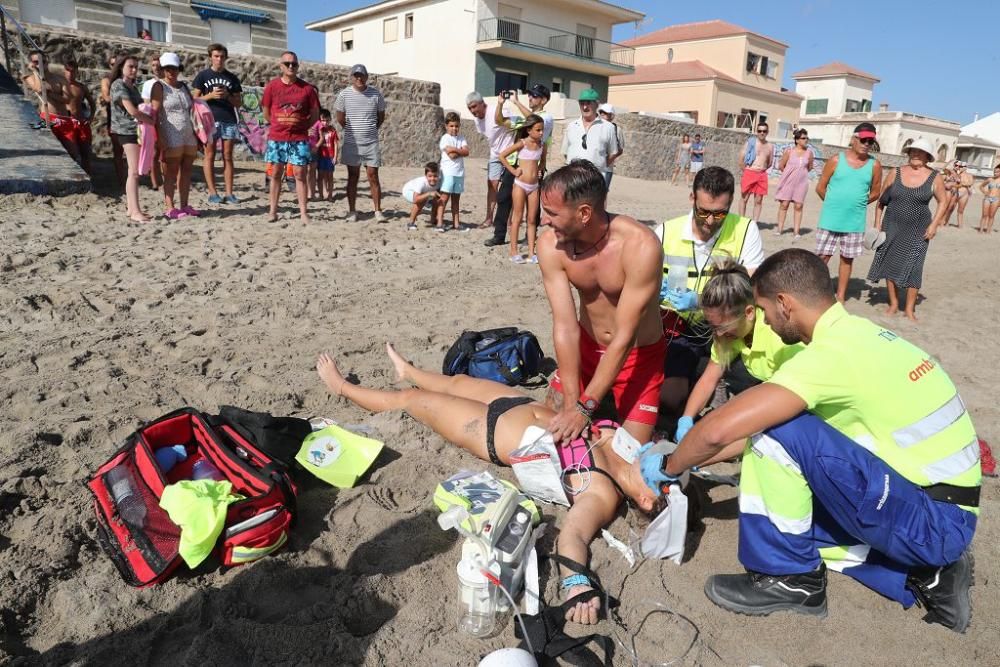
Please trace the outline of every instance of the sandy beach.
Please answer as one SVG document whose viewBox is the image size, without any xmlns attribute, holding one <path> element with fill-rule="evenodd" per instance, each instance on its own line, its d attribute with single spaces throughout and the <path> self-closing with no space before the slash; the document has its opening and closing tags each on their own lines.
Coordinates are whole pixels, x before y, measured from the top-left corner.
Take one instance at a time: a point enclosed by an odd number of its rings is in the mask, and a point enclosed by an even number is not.
<svg viewBox="0 0 1000 667">
<path fill-rule="evenodd" d="M 191 203 L 207 212 L 202 218 L 141 225 L 127 222 L 122 201 L 105 193 L 54 198 L 0 197 L 0 376 L 0 663 L 69 665 L 180 664 L 468 666 L 495 648 L 516 645 L 511 619 L 496 637 L 477 641 L 455 628 L 457 535 L 440 530 L 430 498 L 436 484 L 460 469 L 487 470 L 510 480 L 514 476 L 465 454 L 407 416 L 392 412 L 373 416 L 329 396 L 313 369 L 318 352 L 331 351 L 344 371 L 369 385 L 387 387 L 393 381 L 385 341 L 419 365 L 439 370 L 444 353 L 462 330 L 514 325 L 536 332 L 546 354 L 553 356 L 550 315 L 536 265 L 512 266 L 505 248 L 485 248 L 486 230 L 439 234 L 424 226 L 407 233 L 401 187 L 420 170 L 385 168 L 382 173 L 390 224 L 376 224 L 363 196 L 358 223 L 346 223 L 345 170 L 337 167 L 338 202 L 312 205 L 313 224 L 300 225 L 291 192 L 283 194 L 281 221 L 269 225 L 262 170 L 242 164 L 235 188 L 244 203 L 210 209 L 200 181 Z M 214 413 L 221 404 L 302 417 L 320 415 L 368 427 L 388 447 L 365 480 L 352 490 L 306 483 L 299 498 L 300 516 L 286 549 L 255 564 L 232 569 L 202 568 L 150 589 L 128 587 L 96 542 L 96 522 L 85 480 L 139 424 L 186 404 Z M 622 603 L 622 616 L 635 628 L 643 615 L 660 604 L 687 618 L 652 615 L 635 641 L 643 664 L 661 664 L 691 649 L 679 665 L 1000 665 L 996 643 L 1000 627 L 1000 527 L 998 482 L 986 478 L 975 553 L 974 617 L 966 636 L 921 621 L 921 609 L 904 610 L 847 578 L 831 572 L 827 620 L 782 614 L 760 619 L 732 615 L 712 605 L 701 591 L 708 574 L 738 571 L 735 488 L 715 486 L 683 565 L 648 560 L 634 570 L 601 539 L 593 544 L 592 566 Z M 998 332 L 1000 234 L 976 234 L 982 198 L 977 192 L 968 206 L 964 229 L 942 229 L 929 248 L 917 324 L 885 315 L 885 288 L 865 284 L 871 254 L 856 262 L 847 308 L 897 331 L 939 360 L 958 386 L 981 437 L 1000 445 L 1000 410 L 993 394 L 996 364 L 989 332 Z M 688 209 L 687 188 L 617 176 L 607 206 L 651 225 Z M 482 222 L 485 206 L 484 160 L 467 160 L 467 193 L 461 198 L 464 221 Z M 761 225 L 767 253 L 793 245 L 791 234 L 773 235 L 777 204 L 767 199 Z M 820 201 L 810 192 L 800 246 L 812 249 Z M 621 539 L 646 524 L 632 509 L 609 527 Z M 161 213 L 161 195 L 144 188 L 141 195 L 148 212 Z M 544 506 L 545 520 L 559 524 L 563 511 Z M 549 600 L 555 596 L 554 576 L 545 576 Z M 634 664 L 620 649 L 614 664 Z M 616 632 L 607 621 L 598 631 Z"/>
</svg>

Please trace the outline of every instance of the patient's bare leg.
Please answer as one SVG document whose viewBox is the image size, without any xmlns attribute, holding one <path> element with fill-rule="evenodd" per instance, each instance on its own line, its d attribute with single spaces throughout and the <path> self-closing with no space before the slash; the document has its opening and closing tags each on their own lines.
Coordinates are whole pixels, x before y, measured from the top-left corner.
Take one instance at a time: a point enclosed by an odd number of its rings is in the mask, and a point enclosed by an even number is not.
<svg viewBox="0 0 1000 667">
<path fill-rule="evenodd" d="M 407 381 L 424 389 L 470 399 L 487 404 L 500 397 L 518 397 L 527 395 L 509 386 L 496 382 L 472 377 L 462 374 L 451 376 L 421 369 L 408 362 L 394 350 L 391 344 L 387 343 L 386 350 L 394 366 L 397 376 L 397 381 Z"/>
<path fill-rule="evenodd" d="M 345 398 L 365 409 L 375 412 L 391 410 L 403 410 L 445 438 L 484 460 L 488 460 L 485 443 L 486 404 L 478 401 L 422 389 L 381 390 L 355 385 L 346 381 L 332 357 L 324 352 L 317 360 L 317 371 L 331 393 Z"/>
</svg>

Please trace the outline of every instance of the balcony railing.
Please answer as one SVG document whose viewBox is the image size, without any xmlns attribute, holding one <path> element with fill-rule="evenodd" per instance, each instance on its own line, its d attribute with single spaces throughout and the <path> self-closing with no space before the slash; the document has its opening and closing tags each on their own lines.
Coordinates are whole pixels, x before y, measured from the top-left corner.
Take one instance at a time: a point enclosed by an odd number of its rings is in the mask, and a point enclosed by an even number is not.
<svg viewBox="0 0 1000 667">
<path fill-rule="evenodd" d="M 501 41 L 513 43 L 557 54 L 565 54 L 600 63 L 629 68 L 634 67 L 634 48 L 554 28 L 516 19 L 494 17 L 480 20 L 477 42 Z"/>
</svg>

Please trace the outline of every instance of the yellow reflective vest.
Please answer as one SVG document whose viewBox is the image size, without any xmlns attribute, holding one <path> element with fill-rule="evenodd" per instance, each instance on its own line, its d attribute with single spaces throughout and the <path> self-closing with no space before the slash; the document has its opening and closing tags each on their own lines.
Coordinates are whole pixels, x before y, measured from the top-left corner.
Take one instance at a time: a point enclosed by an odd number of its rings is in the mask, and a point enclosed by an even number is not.
<svg viewBox="0 0 1000 667">
<path fill-rule="evenodd" d="M 683 238 L 691 233 L 685 234 L 685 225 L 691 225 L 691 213 L 664 222 L 663 235 L 663 278 L 665 282 L 670 270 L 680 268 L 687 271 L 687 288 L 700 294 L 711 274 L 711 259 L 699 270 L 695 259 L 694 240 Z M 741 255 L 751 219 L 730 213 L 725 218 L 710 252 L 711 258 L 731 257 L 738 260 Z M 701 310 L 677 313 L 683 319 L 690 324 L 702 318 Z M 665 310 L 674 310 L 669 301 L 663 300 L 660 307 Z"/>
</svg>

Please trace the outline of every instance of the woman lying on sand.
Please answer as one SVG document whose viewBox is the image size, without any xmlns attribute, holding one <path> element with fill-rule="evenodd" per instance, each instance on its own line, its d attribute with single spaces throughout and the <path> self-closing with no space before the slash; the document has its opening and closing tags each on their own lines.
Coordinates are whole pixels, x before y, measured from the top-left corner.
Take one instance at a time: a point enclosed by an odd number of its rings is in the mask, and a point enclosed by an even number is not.
<svg viewBox="0 0 1000 667">
<path fill-rule="evenodd" d="M 531 425 L 546 429 L 555 412 L 532 398 L 506 385 L 465 375 L 447 376 L 417 368 L 405 360 L 387 343 L 387 352 L 395 367 L 398 382 L 408 381 L 418 388 L 384 391 L 355 385 L 346 381 L 329 354 L 321 354 L 316 362 L 319 375 L 331 392 L 371 411 L 403 410 L 442 436 L 483 460 L 509 466 L 509 453 L 520 446 L 524 431 Z M 638 459 L 631 465 L 612 452 L 610 444 L 615 431 L 608 427 L 602 430 L 589 456 L 585 456 L 587 444 L 578 447 L 570 455 L 591 467 L 591 474 L 566 474 L 565 481 L 577 493 L 571 495 L 572 503 L 558 536 L 557 549 L 561 555 L 582 564 L 588 564 L 590 543 L 600 529 L 612 521 L 625 495 L 646 513 L 660 507 L 658 496 L 643 482 Z M 576 604 L 566 615 L 567 620 L 593 625 L 598 621 L 600 597 Z M 592 589 L 589 584 L 574 583 L 574 572 L 561 568 L 567 599 Z"/>
</svg>

